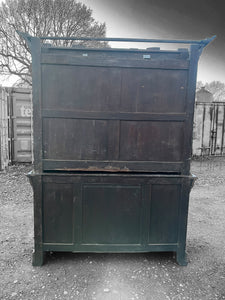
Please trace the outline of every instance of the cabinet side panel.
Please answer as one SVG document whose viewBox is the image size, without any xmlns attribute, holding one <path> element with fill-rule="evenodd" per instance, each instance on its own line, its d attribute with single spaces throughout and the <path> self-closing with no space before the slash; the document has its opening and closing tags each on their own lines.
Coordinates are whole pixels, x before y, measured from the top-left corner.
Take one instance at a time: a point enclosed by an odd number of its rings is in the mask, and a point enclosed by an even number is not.
<svg viewBox="0 0 225 300">
<path fill-rule="evenodd" d="M 180 185 L 170 185 L 156 184 L 152 185 L 151 194 L 150 220 L 150 227 L 148 243 L 150 244 L 169 243 L 176 243 L 178 239 L 179 210 L 180 200 Z"/>
<path fill-rule="evenodd" d="M 44 183 L 43 190 L 43 235 L 44 243 L 73 243 L 73 188 L 72 184 L 61 183 Z"/>
</svg>

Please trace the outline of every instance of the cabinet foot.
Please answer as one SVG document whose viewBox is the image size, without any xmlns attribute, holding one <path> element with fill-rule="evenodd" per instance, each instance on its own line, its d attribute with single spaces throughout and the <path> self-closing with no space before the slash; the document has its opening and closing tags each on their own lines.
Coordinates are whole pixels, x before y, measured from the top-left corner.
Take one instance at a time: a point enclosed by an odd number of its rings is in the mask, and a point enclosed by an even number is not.
<svg viewBox="0 0 225 300">
<path fill-rule="evenodd" d="M 181 266 L 187 266 L 188 262 L 187 263 L 186 252 L 184 251 L 179 251 L 177 252 L 176 253 L 176 262 Z"/>
<path fill-rule="evenodd" d="M 41 251 L 34 251 L 32 257 L 32 265 L 35 266 L 42 266 L 44 264 L 45 252 Z"/>
</svg>

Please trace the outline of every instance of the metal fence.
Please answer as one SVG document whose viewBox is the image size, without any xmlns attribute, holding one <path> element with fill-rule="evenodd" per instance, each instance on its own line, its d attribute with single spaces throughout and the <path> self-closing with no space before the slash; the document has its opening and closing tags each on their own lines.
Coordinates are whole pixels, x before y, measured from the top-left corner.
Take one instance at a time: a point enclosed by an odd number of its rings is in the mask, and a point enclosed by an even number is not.
<svg viewBox="0 0 225 300">
<path fill-rule="evenodd" d="M 196 102 L 195 107 L 194 123 L 193 140 L 193 155 L 199 156 L 212 155 L 225 155 L 225 102 L 200 103 Z"/>
</svg>

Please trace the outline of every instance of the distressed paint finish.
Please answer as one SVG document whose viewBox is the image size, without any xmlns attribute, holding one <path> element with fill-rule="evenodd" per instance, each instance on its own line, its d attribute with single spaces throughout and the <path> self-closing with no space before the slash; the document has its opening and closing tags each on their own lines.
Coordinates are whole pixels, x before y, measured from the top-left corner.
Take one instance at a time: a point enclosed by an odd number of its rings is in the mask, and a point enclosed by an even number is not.
<svg viewBox="0 0 225 300">
<path fill-rule="evenodd" d="M 139 50 L 133 51 L 81 49 L 45 47 L 41 49 L 39 67 L 41 79 L 39 83 L 41 91 L 41 119 L 43 139 L 38 144 L 42 153 L 39 157 L 40 166 L 39 171 L 58 171 L 62 170 L 75 171 L 81 170 L 110 172 L 114 170 L 121 172 L 171 172 L 183 174 L 189 174 L 185 169 L 190 157 L 191 150 L 185 150 L 184 131 L 191 136 L 192 127 L 189 120 L 191 116 L 189 106 L 193 104 L 187 96 L 189 90 L 188 79 L 192 74 L 191 66 L 195 65 L 190 59 L 188 51 L 159 51 L 149 49 L 144 51 Z M 191 147 L 190 142 L 187 147 Z"/>
<path fill-rule="evenodd" d="M 121 172 L 160 172 L 188 174 L 191 155 L 191 146 L 195 86 L 198 58 L 203 48 L 211 39 L 200 41 L 175 41 L 180 43 L 191 44 L 190 49 L 179 49 L 175 51 L 163 51 L 157 48 L 149 48 L 145 50 L 131 49 L 103 49 L 55 47 L 46 45 L 41 47 L 40 39 L 29 36 L 25 38 L 30 43 L 33 60 L 32 74 L 33 78 L 34 126 L 35 130 L 34 145 L 35 170 L 40 172 L 45 171 L 77 171 L 102 171 L 109 172 L 113 170 Z M 176 43 L 172 41 L 164 40 L 164 43 Z M 125 39 L 130 42 L 134 39 Z M 136 39 L 141 42 L 147 41 Z"/>
<path fill-rule="evenodd" d="M 179 41 L 191 45 L 190 50 L 164 51 L 154 48 L 144 50 L 124 49 L 104 49 L 41 47 L 39 39 L 27 36 L 27 40 L 31 45 L 33 61 L 33 72 L 35 169 L 34 173 L 29 174 L 34 191 L 34 208 L 35 240 L 34 265 L 43 264 L 44 253 L 49 251 L 96 252 L 131 252 L 172 251 L 177 253 L 177 262 L 181 265 L 187 265 L 185 251 L 189 195 L 195 177 L 189 174 L 191 151 L 192 127 L 197 64 L 201 50 L 211 40 L 197 41 Z M 137 40 L 142 43 L 147 40 Z M 163 41 L 172 43 L 176 41 Z"/>
<path fill-rule="evenodd" d="M 186 265 L 185 251 L 186 233 L 188 209 L 189 193 L 195 177 L 191 176 L 171 175 L 131 174 L 110 174 L 86 173 L 70 173 L 45 173 L 41 175 L 29 174 L 34 189 L 35 205 L 35 242 L 34 265 L 43 264 L 43 254 L 47 251 L 98 252 L 138 252 L 161 251 L 172 251 L 177 253 L 177 260 L 180 265 Z"/>
</svg>

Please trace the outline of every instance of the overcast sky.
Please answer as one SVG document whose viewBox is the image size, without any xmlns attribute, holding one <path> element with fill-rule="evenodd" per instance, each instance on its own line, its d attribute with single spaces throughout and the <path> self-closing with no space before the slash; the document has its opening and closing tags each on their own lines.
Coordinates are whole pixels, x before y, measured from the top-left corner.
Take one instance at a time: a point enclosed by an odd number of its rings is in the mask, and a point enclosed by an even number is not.
<svg viewBox="0 0 225 300">
<path fill-rule="evenodd" d="M 205 48 L 199 62 L 198 75 L 198 80 L 205 82 L 209 82 L 215 80 L 219 80 L 225 83 L 225 0 L 79 0 L 92 9 L 94 18 L 98 21 L 107 23 L 107 37 L 127 37 L 150 38 L 181 39 L 195 39 L 200 40 L 217 34 L 217 38 L 212 43 Z M 130 44 L 129 47 L 135 46 Z"/>
<path fill-rule="evenodd" d="M 198 75 L 198 80 L 207 81 L 219 80 L 225 83 L 225 0 L 132 0 L 79 0 L 91 8 L 92 8 L 95 19 L 101 22 L 106 22 L 108 37 L 128 37 L 151 38 L 180 39 L 195 39 L 199 40 L 216 35 L 218 36 L 212 43 L 205 48 L 199 62 Z"/>
</svg>

